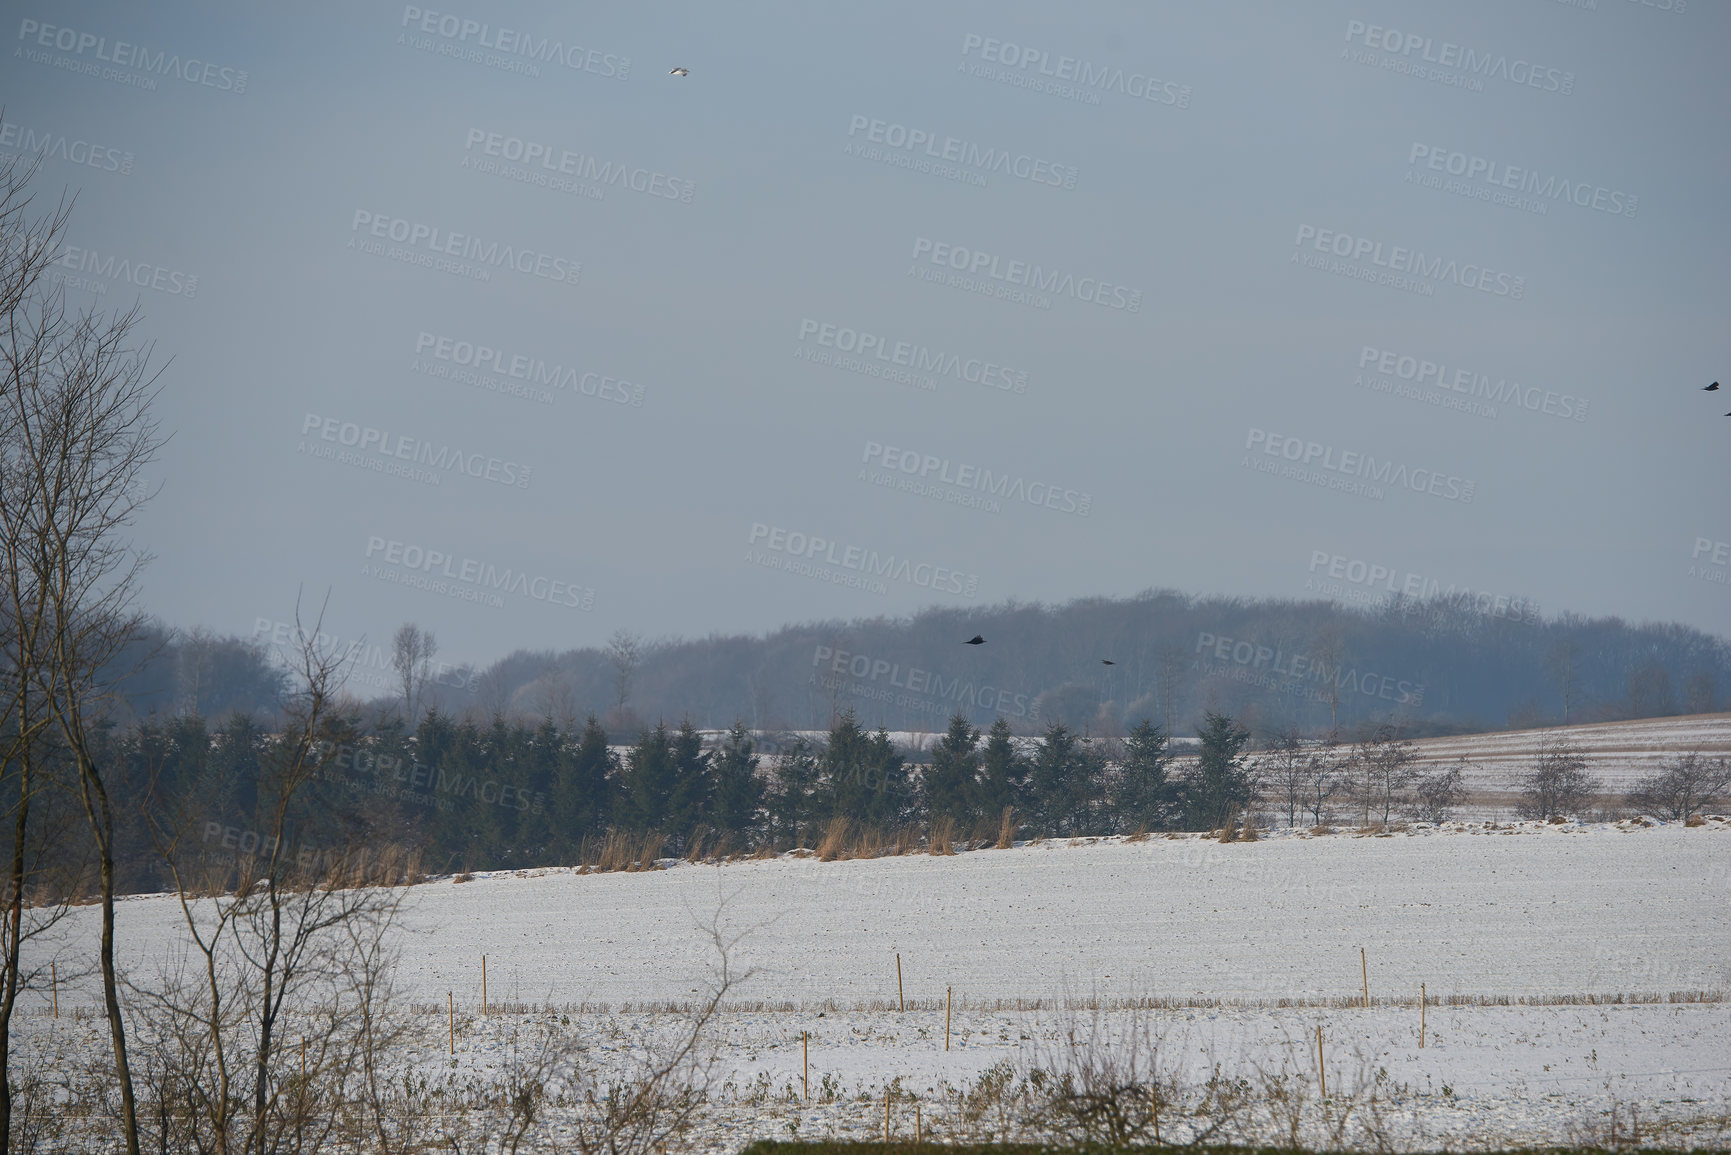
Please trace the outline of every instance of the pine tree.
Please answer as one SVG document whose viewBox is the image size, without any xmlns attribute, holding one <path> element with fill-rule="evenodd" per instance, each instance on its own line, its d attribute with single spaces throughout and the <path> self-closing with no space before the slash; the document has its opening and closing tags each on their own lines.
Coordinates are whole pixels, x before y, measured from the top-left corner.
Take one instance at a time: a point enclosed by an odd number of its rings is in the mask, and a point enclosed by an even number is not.
<svg viewBox="0 0 1731 1155">
<path fill-rule="evenodd" d="M 1229 716 L 1209 711 L 1198 731 L 1201 747 L 1198 763 L 1181 784 L 1186 821 L 1192 829 L 1211 829 L 1224 824 L 1228 818 L 1249 805 L 1253 798 L 1253 782 L 1239 755 L 1250 735 Z"/>
<path fill-rule="evenodd" d="M 1006 807 L 1027 809 L 1028 801 L 1025 796 L 1029 766 L 1016 749 L 1008 721 L 1000 716 L 989 729 L 981 758 L 981 769 L 977 790 L 977 808 L 986 818 L 997 819 Z"/>
<path fill-rule="evenodd" d="M 931 764 L 924 771 L 921 778 L 920 802 L 926 821 L 934 825 L 946 817 L 953 819 L 964 833 L 978 821 L 977 800 L 977 781 L 980 765 L 978 746 L 980 734 L 959 711 L 950 719 L 947 734 L 934 746 Z"/>
<path fill-rule="evenodd" d="M 1064 835 L 1071 832 L 1070 777 L 1077 761 L 1077 737 L 1061 722 L 1051 722 L 1040 740 L 1039 748 L 1033 752 L 1033 763 L 1028 774 L 1028 820 L 1051 835 Z"/>
<path fill-rule="evenodd" d="M 1130 732 L 1118 777 L 1115 781 L 1111 806 L 1120 832 L 1169 829 L 1176 816 L 1176 789 L 1168 774 L 1171 759 L 1167 749 L 1167 737 L 1164 730 L 1145 718 Z"/>
<path fill-rule="evenodd" d="M 622 778 L 621 824 L 634 831 L 668 833 L 667 824 L 677 772 L 671 738 L 664 723 L 659 723 L 653 731 L 645 730 L 626 757 Z"/>
<path fill-rule="evenodd" d="M 682 850 L 689 845 L 687 840 L 699 826 L 709 824 L 714 790 L 710 754 L 704 750 L 701 735 L 687 719 L 672 740 L 670 749 L 673 773 L 669 791 L 667 812 L 662 829 L 671 835 L 675 850 Z"/>
<path fill-rule="evenodd" d="M 710 821 L 719 832 L 749 838 L 757 831 L 765 799 L 764 784 L 757 774 L 759 759 L 750 733 L 742 723 L 735 723 L 711 761 L 715 787 Z"/>
<path fill-rule="evenodd" d="M 558 784 L 553 802 L 555 822 L 567 847 L 576 848 L 587 837 L 600 836 L 614 820 L 621 768 L 608 744 L 608 738 L 598 719 L 591 713 L 587 719 L 576 749 L 562 755 Z"/>
<path fill-rule="evenodd" d="M 820 783 L 822 770 L 816 753 L 804 738 L 796 738 L 780 756 L 774 770 L 775 791 L 768 799 L 773 840 L 776 844 L 791 847 L 814 843 L 820 818 Z"/>
</svg>

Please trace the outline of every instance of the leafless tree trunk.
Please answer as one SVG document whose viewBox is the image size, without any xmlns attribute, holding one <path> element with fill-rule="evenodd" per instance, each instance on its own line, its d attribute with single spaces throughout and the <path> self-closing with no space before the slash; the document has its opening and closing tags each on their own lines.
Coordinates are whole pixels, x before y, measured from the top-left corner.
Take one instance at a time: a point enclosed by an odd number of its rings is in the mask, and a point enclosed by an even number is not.
<svg viewBox="0 0 1731 1155">
<path fill-rule="evenodd" d="M 1577 694 L 1578 677 L 1577 672 L 1577 649 L 1573 640 L 1564 637 L 1552 646 L 1545 659 L 1546 668 L 1556 685 L 1561 698 L 1563 723 L 1568 725 Z"/>
<path fill-rule="evenodd" d="M 8 166 L 0 176 L 0 301 L 6 307 L 0 351 L 0 533 L 15 543 L 13 580 L 32 592 L 30 621 L 15 624 L 33 631 L 33 665 L 17 672 L 31 683 L 73 770 L 100 866 L 102 915 L 100 963 L 128 1154 L 138 1153 L 137 1119 L 114 961 L 114 811 L 95 738 L 112 690 L 110 667 L 142 623 L 133 606 L 137 575 L 145 560 L 122 535 L 145 498 L 140 474 L 162 443 L 149 411 L 156 390 L 149 346 L 137 344 L 138 309 L 107 316 L 93 311 L 67 313 L 62 294 L 44 281 L 49 262 L 57 255 L 70 206 L 65 201 L 45 217 L 30 219 L 29 171 Z"/>
<path fill-rule="evenodd" d="M 422 629 L 413 623 L 405 623 L 396 631 L 393 641 L 392 665 L 397 674 L 403 695 L 404 723 L 408 731 L 414 731 L 418 722 L 417 706 L 422 706 L 426 685 L 438 647 L 432 631 Z"/>
<path fill-rule="evenodd" d="M 1317 652 L 1317 669 L 1327 675 L 1326 698 L 1330 711 L 1329 730 L 1331 734 L 1338 732 L 1339 725 L 1338 712 L 1340 697 L 1341 675 L 1344 656 L 1344 639 L 1338 626 L 1329 626 L 1322 631 L 1316 644 Z"/>
<path fill-rule="evenodd" d="M 1317 750 L 1310 755 L 1305 764 L 1305 806 L 1311 811 L 1314 825 L 1321 825 L 1330 814 L 1329 801 L 1342 788 L 1344 776 L 1341 753 L 1337 736 L 1331 733 Z"/>
<path fill-rule="evenodd" d="M 629 700 L 633 679 L 641 659 L 641 638 L 628 630 L 620 629 L 610 637 L 607 647 L 607 655 L 615 670 L 615 691 L 616 707 L 620 724 L 624 723 L 626 705 Z"/>
<path fill-rule="evenodd" d="M 1303 741 L 1295 729 L 1288 728 L 1277 735 L 1270 751 L 1264 758 L 1263 778 L 1274 787 L 1275 795 L 1284 802 L 1288 811 L 1289 828 L 1295 827 L 1297 814 L 1303 804 L 1308 780 L 1308 765 L 1310 757 L 1305 750 Z"/>
<path fill-rule="evenodd" d="M 1181 648 L 1173 643 L 1162 646 L 1159 654 L 1157 672 L 1157 688 L 1164 718 L 1163 733 L 1174 734 L 1175 712 L 1178 692 L 1185 668 L 1185 656 Z"/>
<path fill-rule="evenodd" d="M 1382 821 L 1386 827 L 1398 802 L 1404 799 L 1403 792 L 1416 775 L 1413 765 L 1416 760 L 1416 754 L 1410 741 L 1404 738 L 1397 727 L 1384 723 L 1357 742 L 1354 753 L 1356 769 L 1355 779 L 1359 782 L 1363 799 L 1365 824 L 1368 825 L 1370 809 L 1379 801 L 1383 810 Z"/>
</svg>

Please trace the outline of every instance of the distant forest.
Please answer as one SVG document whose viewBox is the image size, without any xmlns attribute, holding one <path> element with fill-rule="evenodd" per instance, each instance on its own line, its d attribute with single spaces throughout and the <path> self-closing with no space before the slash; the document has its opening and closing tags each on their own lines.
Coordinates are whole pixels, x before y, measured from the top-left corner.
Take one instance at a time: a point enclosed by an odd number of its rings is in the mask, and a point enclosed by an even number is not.
<svg viewBox="0 0 1731 1155">
<path fill-rule="evenodd" d="M 1316 736 L 1373 721 L 1395 721 L 1412 736 L 1721 710 L 1731 683 L 1731 643 L 1686 626 L 1567 615 L 1543 620 L 1531 606 L 1470 599 L 1395 600 L 1373 613 L 1321 601 L 1206 598 L 1152 590 L 1132 598 L 923 611 L 915 616 L 798 624 L 765 635 L 659 640 L 620 632 L 604 647 L 514 652 L 483 669 L 450 666 L 422 650 L 406 685 L 390 637 L 329 640 L 352 653 L 346 690 L 375 722 L 430 707 L 458 719 L 550 720 L 571 731 L 593 714 L 626 741 L 657 721 L 718 731 L 740 723 L 755 731 L 825 730 L 848 709 L 866 729 L 939 733 L 957 711 L 982 728 L 1002 716 L 1017 735 L 1039 735 L 1054 720 L 1085 736 L 1122 737 L 1145 718 L 1172 735 L 1190 734 L 1209 710 L 1235 717 L 1258 743 L 1288 728 Z M 195 713 L 214 721 L 238 709 L 269 725 L 288 683 L 281 659 L 294 648 L 289 626 L 261 621 L 253 636 L 225 637 L 158 626 L 126 656 L 125 700 L 135 716 Z"/>
<path fill-rule="evenodd" d="M 1208 599 L 1153 593 L 1133 598 L 792 626 L 766 636 L 649 643 L 622 632 L 602 648 L 511 655 L 482 671 L 439 663 L 436 641 L 412 623 L 349 655 L 344 691 L 314 731 L 295 730 L 297 682 L 282 660 L 294 640 L 269 622 L 251 639 L 151 627 L 117 663 L 125 714 L 103 729 L 101 762 L 116 766 L 117 862 L 123 890 L 165 888 L 170 861 L 231 869 L 236 857 L 267 851 L 269 788 L 290 762 L 313 771 L 280 826 L 295 856 L 351 861 L 356 848 L 380 848 L 432 872 L 586 863 L 620 868 L 667 852 L 695 856 L 846 844 L 850 855 L 893 844 L 1004 843 L 1016 837 L 1216 828 L 1256 804 L 1259 780 L 1285 764 L 1287 822 L 1396 813 L 1432 796 L 1425 785 L 1372 774 L 1401 740 L 1433 733 L 1718 710 L 1731 675 L 1727 643 L 1686 627 L 1564 617 L 1558 621 L 1433 601 L 1369 615 L 1322 603 Z M 50 795 L 30 821 L 76 827 L 73 799 Z M 1334 735 L 1341 746 L 1299 759 L 1300 741 Z"/>
</svg>

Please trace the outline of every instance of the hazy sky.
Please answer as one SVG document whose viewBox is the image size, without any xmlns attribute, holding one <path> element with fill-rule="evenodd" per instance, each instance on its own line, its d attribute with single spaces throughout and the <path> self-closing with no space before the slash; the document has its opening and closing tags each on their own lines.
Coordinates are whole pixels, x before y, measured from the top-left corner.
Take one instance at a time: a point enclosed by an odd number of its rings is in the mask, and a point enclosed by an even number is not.
<svg viewBox="0 0 1731 1155">
<path fill-rule="evenodd" d="M 144 603 L 172 623 L 246 633 L 330 592 L 329 630 L 379 640 L 407 619 L 431 628 L 454 660 L 599 643 L 621 626 L 652 636 L 764 630 L 789 621 L 908 613 L 923 606 L 1127 594 L 1153 586 L 1256 596 L 1304 596 L 1329 575 L 1470 588 L 1576 612 L 1670 619 L 1731 633 L 1731 451 L 1727 189 L 1731 189 L 1731 5 L 1694 0 L 1405 2 L 698 4 L 21 4 L 7 0 L 0 147 L 48 149 L 42 186 L 79 191 L 63 273 L 74 302 L 143 306 L 165 370 L 159 416 L 174 436 L 149 475 L 162 488 L 137 533 L 154 553 Z"/>
</svg>

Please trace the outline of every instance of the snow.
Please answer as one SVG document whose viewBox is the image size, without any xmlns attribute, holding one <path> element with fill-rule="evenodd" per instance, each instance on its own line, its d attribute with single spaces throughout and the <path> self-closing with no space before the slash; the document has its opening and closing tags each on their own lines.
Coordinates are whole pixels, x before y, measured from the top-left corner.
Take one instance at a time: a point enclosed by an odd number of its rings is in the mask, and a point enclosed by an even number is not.
<svg viewBox="0 0 1731 1155">
<path fill-rule="evenodd" d="M 719 1097 L 698 1146 L 733 1150 L 748 1137 L 799 1134 L 876 1135 L 887 1081 L 926 1098 L 929 1120 L 943 1117 L 944 1094 L 1004 1057 L 1028 1058 L 1054 1028 L 1054 997 L 1100 997 L 1115 1031 L 1130 1013 L 1111 1001 L 1153 997 L 1183 1004 L 1152 1012 L 1168 1055 L 1196 1080 L 1209 1068 L 1314 1071 L 1314 1028 L 1323 1025 L 1332 1088 L 1385 1071 L 1406 1146 L 1486 1136 L 1563 1142 L 1566 1129 L 1635 1101 L 1648 1121 L 1731 1115 L 1731 1004 L 1446 1006 L 1450 996 L 1652 996 L 1731 989 L 1731 820 L 1696 826 L 1640 823 L 1421 827 L 1386 835 L 1276 833 L 1253 843 L 1221 844 L 1196 837 L 1035 842 L 1014 849 L 834 862 L 796 857 L 602 875 L 552 869 L 448 879 L 409 889 L 404 906 L 399 987 L 441 1032 L 447 990 L 465 1017 L 456 1062 L 431 1045 L 423 1064 L 439 1072 L 496 1069 L 508 1025 L 535 1015 L 477 1016 L 481 954 L 486 953 L 490 1001 L 562 1008 L 600 1003 L 570 1029 L 674 1030 L 678 1016 L 643 1014 L 648 1001 L 690 1001 L 706 990 L 716 955 L 700 928 L 715 921 L 738 940 L 731 965 L 756 972 L 729 996 L 720 1059 L 733 1088 Z M 153 895 L 120 903 L 121 958 L 137 976 L 172 955 L 179 913 L 171 899 Z M 812 1031 L 813 1085 L 826 1073 L 845 1091 L 844 1101 L 800 1106 L 776 1100 L 798 1077 L 800 1031 Z M 71 919 L 68 952 L 90 958 L 96 911 L 85 907 Z M 945 988 L 958 999 L 951 1052 L 942 1050 Z M 1416 1047 L 1418 985 L 1429 994 L 1427 1047 Z M 1348 1006 L 1361 996 L 1360 947 L 1364 948 L 1373 1007 Z M 909 1010 L 896 1011 L 898 953 Z M 1045 1010 L 1016 1010 L 1016 1000 L 1047 1000 Z M 45 1030 L 39 1007 L 21 1030 Z"/>
</svg>

